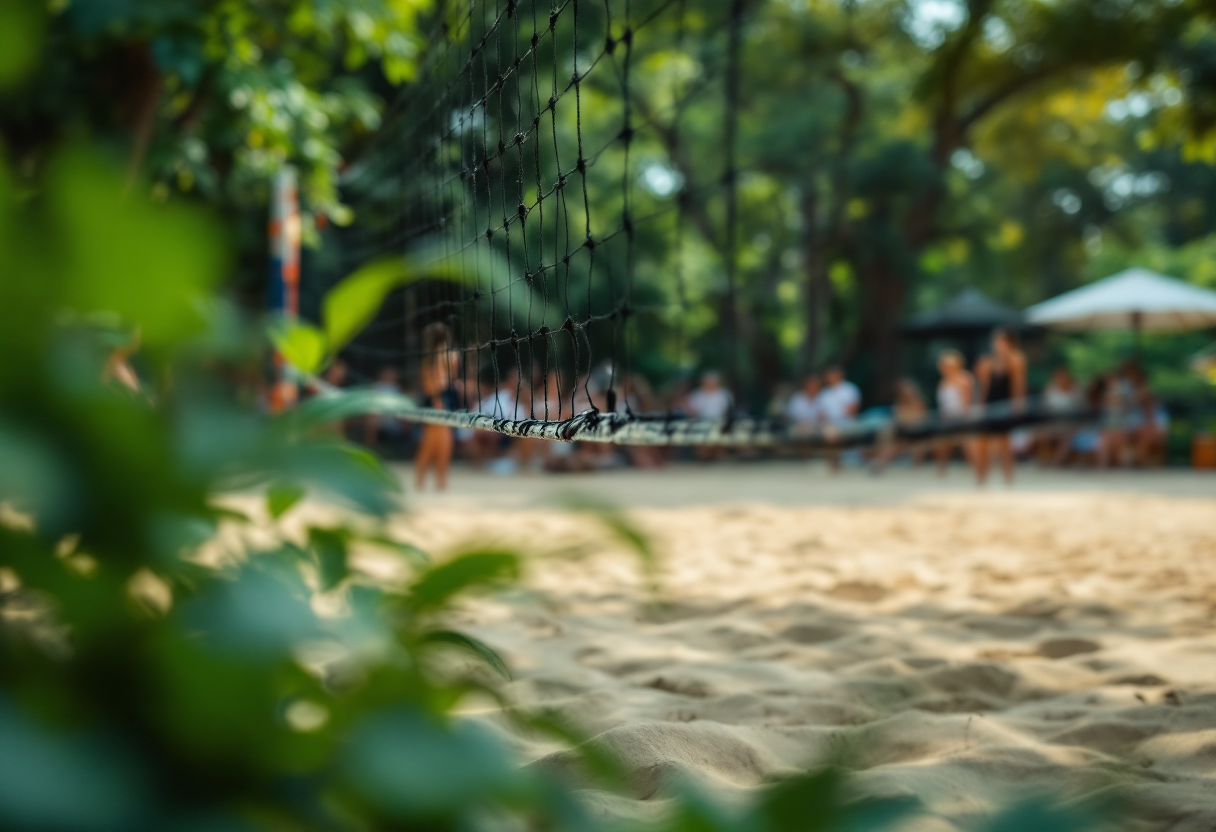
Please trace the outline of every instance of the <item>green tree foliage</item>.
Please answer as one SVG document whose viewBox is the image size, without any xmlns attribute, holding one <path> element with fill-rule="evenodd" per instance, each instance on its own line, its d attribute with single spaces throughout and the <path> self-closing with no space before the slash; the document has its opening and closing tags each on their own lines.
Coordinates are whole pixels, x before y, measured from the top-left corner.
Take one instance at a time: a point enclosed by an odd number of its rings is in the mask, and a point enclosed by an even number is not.
<svg viewBox="0 0 1216 832">
<path fill-rule="evenodd" d="M 429 0 L 133 0 L 129 2 L 43 2 L 16 0 L 5 4 L 4 15 L 31 18 L 31 27 L 2 26 L 0 49 L 6 63 L 24 63 L 27 49 L 42 53 L 50 59 L 28 62 L 21 87 L 6 92 L 0 110 L 0 134 L 19 173 L 36 171 L 62 139 L 82 131 L 103 139 L 126 157 L 129 185 L 139 178 L 159 202 L 176 195 L 193 195 L 231 211 L 243 246 L 260 253 L 269 178 L 286 162 L 300 167 L 306 236 L 312 237 L 318 221 L 350 222 L 351 214 L 339 195 L 340 172 L 351 153 L 377 129 L 388 101 L 414 74 L 422 48 L 415 21 L 431 6 Z"/>
<path fill-rule="evenodd" d="M 1134 260 L 1140 250 L 1201 243 L 1210 230 L 1207 203 L 1201 195 L 1211 172 L 1203 160 L 1204 60 L 1211 12 L 1202 2 L 1083 0 L 980 0 L 833 2 L 753 0 L 741 4 L 739 121 L 736 317 L 745 396 L 756 405 L 783 377 L 843 359 L 881 402 L 907 363 L 898 334 L 899 319 L 975 284 L 1011 304 L 1025 306 L 1093 277 L 1103 245 Z M 610 292 L 631 270 L 637 302 L 668 305 L 662 326 L 640 325 L 634 347 L 637 366 L 660 383 L 677 371 L 728 364 L 727 212 L 723 191 L 728 4 L 687 0 L 678 16 L 660 3 L 637 2 L 630 8 L 647 26 L 631 43 L 631 198 L 635 215 L 668 218 L 636 227 L 633 264 L 610 245 L 597 252 L 591 294 Z M 620 75 L 599 67 L 582 81 L 586 146 L 606 148 L 586 177 L 592 224 L 603 231 L 620 223 L 624 156 L 612 140 L 624 117 Z M 431 180 L 398 181 L 392 148 L 411 159 L 423 152 L 392 132 L 365 156 L 365 240 L 398 237 L 403 219 L 394 212 L 404 191 L 417 203 Z M 623 5 L 609 22 L 598 4 L 581 11 L 579 42 L 598 44 L 623 32 Z M 562 16 L 556 36 L 538 46 L 538 63 L 572 66 L 573 30 Z M 554 128 L 560 159 L 577 156 L 573 110 L 560 104 Z M 492 245 L 518 276 L 525 253 L 498 235 Z M 491 139 L 515 134 L 491 103 L 484 127 Z M 492 205 L 505 198 L 494 175 L 484 198 Z M 548 307 L 565 308 L 563 289 L 549 286 Z M 428 76 L 410 92 L 430 96 L 436 81 Z M 573 204 L 570 221 L 578 229 L 585 221 L 582 204 Z M 592 353 L 608 355 L 610 344 L 591 336 Z M 347 243 L 335 232 L 325 246 L 341 253 Z M 540 152 L 542 167 L 555 164 L 547 140 Z M 525 323 L 503 319 L 499 339 Z M 435 77 L 452 77 L 463 68 L 436 66 Z M 361 265 L 356 254 L 339 274 Z M 531 48 L 523 28 L 519 51 Z M 457 191 L 456 203 L 475 199 Z"/>
<path fill-rule="evenodd" d="M 1118 252 L 1135 261 L 1140 252 L 1204 245 L 1213 220 L 1205 188 L 1216 153 L 1213 9 L 1206 0 L 747 0 L 742 4 L 737 315 L 752 397 L 797 371 L 842 358 L 881 395 L 903 365 L 896 324 L 903 314 L 939 302 L 965 284 L 976 284 L 1010 303 L 1028 304 L 1075 285 Z M 442 15 L 456 19 L 462 10 L 421 0 L 143 0 L 121 3 L 49 3 L 15 0 L 2 13 L 30 25 L 0 25 L 0 132 L 20 181 L 37 174 L 60 139 L 83 130 L 100 137 L 126 159 L 128 179 L 142 172 L 156 199 L 200 198 L 223 208 L 246 289 L 264 273 L 267 180 L 286 161 L 301 167 L 305 231 L 315 243 L 322 218 L 348 222 L 347 184 L 384 155 L 383 119 L 399 96 L 424 94 L 436 79 L 415 77 Z M 672 222 L 638 230 L 638 302 L 668 301 L 667 332 L 637 341 L 637 365 L 659 382 L 678 369 L 724 363 L 726 220 L 721 191 L 707 187 L 722 175 L 723 82 L 729 3 L 685 0 L 679 30 L 669 8 L 634 41 L 635 207 L 662 210 L 683 199 L 688 224 L 682 235 Z M 615 78 L 594 73 L 587 81 L 584 129 L 604 139 L 620 124 L 623 104 Z M 614 148 L 588 181 L 592 216 L 610 219 L 620 210 L 619 158 Z M 409 186 L 378 167 L 382 200 L 369 202 L 359 220 L 366 238 L 393 228 L 392 206 Z M 340 262 L 342 274 L 365 264 L 346 257 L 341 235 L 331 234 L 311 262 L 321 272 Z M 608 33 L 600 3 L 582 9 L 584 43 L 600 43 Z M 563 29 L 540 57 L 570 65 L 573 32 Z M 340 345 L 303 332 L 296 347 L 321 362 Z M 626 267 L 607 253 L 595 277 L 596 287 L 612 287 Z M 573 120 L 556 124 L 563 159 L 573 153 Z M 641 20 L 662 4 L 636 0 L 632 13 Z M 672 287 L 677 269 L 686 280 L 681 298 Z M 676 187 L 647 188 L 655 175 Z"/>
</svg>

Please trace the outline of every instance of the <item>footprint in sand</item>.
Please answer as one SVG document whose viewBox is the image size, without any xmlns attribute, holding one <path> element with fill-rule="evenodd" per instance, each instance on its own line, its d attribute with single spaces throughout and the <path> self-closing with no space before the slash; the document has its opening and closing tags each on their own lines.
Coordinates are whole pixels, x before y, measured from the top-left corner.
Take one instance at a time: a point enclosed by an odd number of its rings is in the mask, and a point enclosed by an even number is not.
<svg viewBox="0 0 1216 832">
<path fill-rule="evenodd" d="M 1091 640 L 1076 638 L 1057 638 L 1040 642 L 1035 651 L 1038 656 L 1055 660 L 1081 654 L 1096 652 L 1103 648 L 1100 644 Z"/>
<path fill-rule="evenodd" d="M 832 597 L 842 600 L 871 603 L 881 600 L 888 594 L 888 590 L 884 587 L 876 584 L 856 581 L 845 581 L 837 584 L 828 594 Z"/>
<path fill-rule="evenodd" d="M 833 641 L 843 637 L 846 633 L 839 628 L 830 625 L 809 623 L 794 623 L 780 632 L 780 636 L 789 641 L 802 644 L 818 644 Z"/>
</svg>

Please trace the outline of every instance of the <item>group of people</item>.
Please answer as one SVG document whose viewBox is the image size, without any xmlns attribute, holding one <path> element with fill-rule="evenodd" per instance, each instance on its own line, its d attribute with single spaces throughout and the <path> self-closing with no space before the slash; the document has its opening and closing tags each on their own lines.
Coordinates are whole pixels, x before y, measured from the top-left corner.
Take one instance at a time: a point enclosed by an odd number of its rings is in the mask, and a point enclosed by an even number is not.
<svg viewBox="0 0 1216 832">
<path fill-rule="evenodd" d="M 1146 466 L 1163 463 L 1170 422 L 1168 411 L 1151 390 L 1144 372 L 1135 361 L 1122 362 L 1118 369 L 1096 376 L 1084 390 L 1065 368 L 1057 368 L 1044 392 L 1043 401 L 1046 409 L 1060 411 L 1087 408 L 1102 415 L 1099 423 L 1076 431 L 1049 433 L 1040 438 L 1045 459 L 1061 466 L 1077 455 L 1091 456 L 1098 469 L 1131 465 Z"/>
<path fill-rule="evenodd" d="M 466 410 L 501 420 L 564 419 L 592 408 L 637 413 L 665 413 L 714 420 L 727 419 L 736 406 L 732 394 L 716 371 L 703 372 L 695 388 L 675 388 L 657 397 L 643 377 L 605 363 L 579 378 L 570 389 L 555 370 L 496 367 L 495 383 L 484 383 L 469 371 L 446 326 L 433 323 L 422 334 L 424 356 L 413 397 L 420 405 L 439 410 Z M 985 484 L 995 461 L 1007 482 L 1013 479 L 1016 455 L 1029 452 L 1052 464 L 1065 464 L 1078 455 L 1091 454 L 1099 467 L 1149 461 L 1163 449 L 1168 418 L 1149 390 L 1142 371 L 1130 362 L 1081 390 L 1066 369 L 1057 369 L 1040 397 L 1042 405 L 1052 411 L 1073 413 L 1088 408 L 1103 413 L 1103 424 L 1092 428 L 1025 433 L 998 426 L 964 437 L 944 438 L 918 448 L 882 447 L 871 455 L 872 464 L 879 470 L 898 453 L 908 451 L 916 461 L 929 452 L 935 457 L 939 474 L 945 474 L 949 460 L 960 454 L 973 468 L 978 483 Z M 420 489 L 431 473 L 438 488 L 446 487 L 449 465 L 454 455 L 503 473 L 525 468 L 581 472 L 622 465 L 646 468 L 662 467 L 671 454 L 660 449 L 511 438 L 492 432 L 432 425 L 411 426 L 394 417 L 370 416 L 362 420 L 361 439 L 373 448 L 383 440 L 414 443 L 415 478 Z M 944 420 L 1017 410 L 1028 402 L 1028 361 L 1012 331 L 996 330 L 989 351 L 969 369 L 962 353 L 947 349 L 938 356 L 937 417 Z M 802 430 L 845 429 L 862 415 L 862 394 L 840 366 L 831 366 L 822 373 L 805 376 L 798 388 L 776 398 L 768 411 Z M 926 418 L 930 409 L 914 380 L 901 379 L 888 415 L 898 422 L 913 423 Z M 374 387 L 388 393 L 403 393 L 396 369 L 387 366 L 379 372 Z M 330 369 L 331 383 L 342 386 L 346 369 L 339 361 Z M 704 460 L 722 456 L 721 449 L 703 448 L 696 454 Z M 840 454 L 828 452 L 829 466 L 839 468 Z"/>
<path fill-rule="evenodd" d="M 983 412 L 996 415 L 992 429 L 979 431 L 968 438 L 942 438 L 931 444 L 939 474 L 945 474 L 949 460 L 958 453 L 974 468 L 978 483 L 985 483 L 994 460 L 999 463 L 1006 481 L 1012 481 L 1016 457 L 1034 457 L 1044 464 L 1063 467 L 1077 460 L 1088 460 L 1097 468 L 1163 464 L 1169 425 L 1169 413 L 1151 391 L 1145 374 L 1135 361 L 1126 361 L 1116 370 L 1099 375 L 1083 389 L 1065 366 L 1055 368 L 1037 403 L 1048 415 L 1098 417 L 1098 421 L 1085 427 L 1049 426 L 1031 431 L 1001 429 L 1000 414 L 1017 411 L 1028 403 L 1028 362 L 1013 332 L 996 330 L 990 352 L 979 359 L 971 372 L 962 354 L 950 348 L 938 354 L 939 379 L 936 390 L 937 419 L 963 421 Z M 817 408 L 819 380 L 814 375 L 804 380 L 802 389 L 774 408 L 795 423 L 822 425 L 841 424 Z M 906 378 L 899 381 L 890 415 L 898 422 L 914 424 L 928 417 L 929 408 L 915 381 Z M 880 470 L 898 453 L 907 451 L 917 463 L 929 448 L 886 447 L 875 452 L 874 467 Z"/>
<path fill-rule="evenodd" d="M 968 371 L 962 354 L 952 349 L 941 352 L 938 363 L 940 378 L 936 393 L 938 416 L 943 419 L 960 419 L 974 412 L 977 406 L 991 407 L 1016 406 L 1027 399 L 1027 361 L 1012 332 L 1000 328 L 993 335 L 991 351 L 977 362 L 974 375 Z M 807 375 L 798 391 L 790 396 L 779 409 L 792 422 L 805 428 L 824 427 L 842 427 L 857 418 L 862 398 L 856 386 L 846 380 L 840 367 L 831 367 L 821 379 L 816 375 Z M 992 431 L 967 439 L 940 439 L 933 446 L 939 473 L 944 474 L 951 455 L 959 449 L 974 467 L 978 483 L 986 482 L 992 458 L 998 457 L 1007 483 L 1013 479 L 1014 454 L 1009 431 Z M 892 415 L 897 422 L 913 424 L 927 418 L 928 407 L 915 381 L 905 378 L 897 384 Z M 900 448 L 887 447 L 876 451 L 873 462 L 876 469 L 881 470 Z M 920 460 L 920 448 L 911 450 L 914 460 Z M 829 455 L 829 463 L 836 468 L 836 456 Z"/>
</svg>

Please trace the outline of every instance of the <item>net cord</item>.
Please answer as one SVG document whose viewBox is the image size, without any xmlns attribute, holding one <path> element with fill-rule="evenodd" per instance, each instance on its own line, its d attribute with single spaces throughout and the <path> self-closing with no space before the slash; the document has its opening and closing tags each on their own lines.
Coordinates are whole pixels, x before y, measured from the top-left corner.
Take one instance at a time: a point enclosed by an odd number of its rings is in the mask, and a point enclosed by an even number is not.
<svg viewBox="0 0 1216 832">
<path fill-rule="evenodd" d="M 555 421 L 539 419 L 503 419 L 466 411 L 452 411 L 419 406 L 408 396 L 366 388 L 340 390 L 315 377 L 309 383 L 323 402 L 352 402 L 358 411 L 341 415 L 377 415 L 427 425 L 488 431 L 512 437 L 565 442 L 588 442 L 635 446 L 688 447 L 708 446 L 771 447 L 794 446 L 825 450 L 893 446 L 906 446 L 963 439 L 1029 428 L 1071 431 L 1098 424 L 1102 414 L 1090 408 L 1065 411 L 1047 408 L 1034 401 L 1021 405 L 1006 403 L 977 407 L 962 416 L 944 417 L 934 413 L 911 423 L 888 419 L 861 419 L 844 426 L 806 427 L 782 418 L 749 418 L 715 419 L 644 415 L 587 410 L 571 418 Z"/>
</svg>

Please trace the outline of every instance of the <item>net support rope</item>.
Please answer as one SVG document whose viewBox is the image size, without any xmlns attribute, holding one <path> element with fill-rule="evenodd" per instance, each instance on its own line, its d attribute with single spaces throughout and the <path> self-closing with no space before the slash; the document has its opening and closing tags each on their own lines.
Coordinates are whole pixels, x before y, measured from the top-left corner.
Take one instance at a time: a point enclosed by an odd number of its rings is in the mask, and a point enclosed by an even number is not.
<svg viewBox="0 0 1216 832">
<path fill-rule="evenodd" d="M 933 412 L 913 422 L 893 419 L 859 419 L 842 426 L 806 426 L 781 418 L 710 419 L 660 415 L 652 416 L 590 410 L 560 421 L 537 419 L 502 419 L 466 411 L 451 411 L 419 406 L 408 396 L 367 388 L 341 390 L 315 378 L 310 385 L 317 391 L 316 406 L 323 410 L 328 402 L 334 405 L 333 419 L 362 414 L 389 417 L 420 424 L 488 431 L 522 439 L 661 447 L 729 446 L 736 447 L 767 447 L 798 446 L 824 450 L 920 444 L 1003 433 L 1018 429 L 1036 428 L 1063 431 L 1093 426 L 1102 416 L 1094 409 L 1061 410 L 1047 408 L 1035 400 L 1025 404 L 1001 403 L 975 408 L 963 416 L 943 417 Z"/>
</svg>

